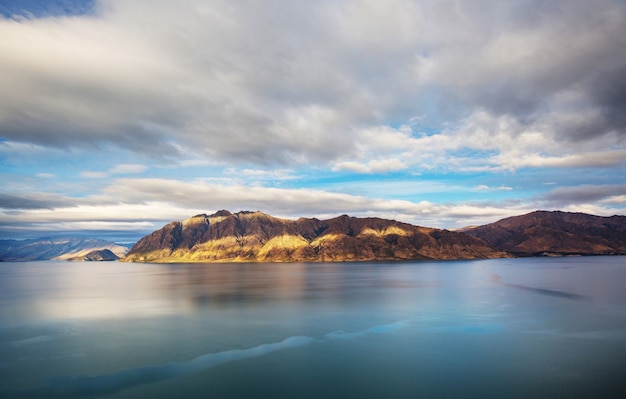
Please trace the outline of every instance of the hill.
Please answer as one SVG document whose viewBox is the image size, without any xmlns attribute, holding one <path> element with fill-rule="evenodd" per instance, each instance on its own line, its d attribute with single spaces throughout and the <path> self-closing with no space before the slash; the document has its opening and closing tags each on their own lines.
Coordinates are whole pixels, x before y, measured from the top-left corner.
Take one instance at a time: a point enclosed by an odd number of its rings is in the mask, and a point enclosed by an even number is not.
<svg viewBox="0 0 626 399">
<path fill-rule="evenodd" d="M 83 255 L 72 257 L 66 260 L 75 261 L 114 261 L 119 259 L 119 257 L 109 249 L 102 249 L 98 250 L 93 250 Z"/>
<path fill-rule="evenodd" d="M 483 240 L 498 250 L 509 252 L 517 256 L 552 256 L 575 255 L 607 255 L 626 254 L 626 216 L 618 216 L 604 217 L 580 213 L 536 211 L 529 214 L 507 218 L 490 224 L 464 230 L 468 234 Z"/>
<path fill-rule="evenodd" d="M 127 247 L 109 241 L 91 238 L 87 239 L 79 238 L 38 238 L 40 239 L 20 240 L 0 240 L 0 259 L 7 261 L 61 260 L 65 260 L 86 255 L 91 251 L 107 249 L 114 253 L 118 257 L 124 256 L 128 250 Z"/>
<path fill-rule="evenodd" d="M 462 233 L 424 227 L 378 218 L 357 218 L 344 215 L 329 220 L 320 220 L 313 218 L 301 218 L 297 220 L 280 219 L 260 212 L 240 212 L 232 214 L 228 211 L 220 211 L 212 215 L 201 214 L 185 220 L 172 222 L 139 240 L 122 260 L 134 262 L 302 262 L 361 261 L 388 260 L 444 259 L 469 259 L 507 257 L 507 254 L 493 249 L 483 241 Z"/>
</svg>

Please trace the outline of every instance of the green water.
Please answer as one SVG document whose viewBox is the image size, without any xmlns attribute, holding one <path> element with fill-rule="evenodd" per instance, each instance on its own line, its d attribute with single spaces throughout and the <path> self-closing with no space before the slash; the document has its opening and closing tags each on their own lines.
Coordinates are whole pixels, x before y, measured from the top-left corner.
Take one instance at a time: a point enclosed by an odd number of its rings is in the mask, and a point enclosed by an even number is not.
<svg viewBox="0 0 626 399">
<path fill-rule="evenodd" d="M 381 398 L 599 398 L 626 398 L 626 257 L 585 257 L 406 263 L 174 265 L 42 262 L 0 264 L 0 397 L 205 398 Z"/>
</svg>

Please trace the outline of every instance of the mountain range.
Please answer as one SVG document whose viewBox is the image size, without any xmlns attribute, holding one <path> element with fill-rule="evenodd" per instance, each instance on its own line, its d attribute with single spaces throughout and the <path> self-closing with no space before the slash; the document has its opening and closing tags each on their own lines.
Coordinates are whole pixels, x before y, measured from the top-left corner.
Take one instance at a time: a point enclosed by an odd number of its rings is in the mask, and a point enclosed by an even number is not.
<svg viewBox="0 0 626 399">
<path fill-rule="evenodd" d="M 46 260 L 76 260 L 83 261 L 118 260 L 137 262 L 310 262 L 443 259 L 468 259 L 531 256 L 607 255 L 626 255 L 626 216 L 603 217 L 580 213 L 537 211 L 524 215 L 507 218 L 484 226 L 470 227 L 453 231 L 423 227 L 381 218 L 357 218 L 344 215 L 326 220 L 307 218 L 292 220 L 278 218 L 259 212 L 241 212 L 233 213 L 223 210 L 211 215 L 201 214 L 182 221 L 172 222 L 139 240 L 129 251 L 127 246 L 99 239 L 63 238 L 44 238 L 32 240 L 0 240 L 0 260 L 13 261 Z"/>
<path fill-rule="evenodd" d="M 98 250 L 109 250 L 117 257 L 121 257 L 125 255 L 129 248 L 126 246 L 109 241 L 91 238 L 73 238 L 44 238 L 24 240 L 0 240 L 0 259 L 7 261 L 61 260 L 73 260 L 82 258 L 87 256 L 90 252 Z"/>
<path fill-rule="evenodd" d="M 481 239 L 494 248 L 508 252 L 515 256 L 553 256 L 576 255 L 626 255 L 626 216 L 601 217 L 582 213 L 536 211 L 529 214 L 507 218 L 487 225 L 465 229 L 465 233 Z"/>
<path fill-rule="evenodd" d="M 380 218 L 358 218 L 344 215 L 331 219 L 301 218 L 297 220 L 280 219 L 257 211 L 232 213 L 223 210 L 211 215 L 201 214 L 182 221 L 172 222 L 139 240 L 122 260 L 133 262 L 308 262 L 495 258 L 521 256 L 604 255 L 626 254 L 626 216 L 603 217 L 579 213 L 537 211 L 530 214 L 508 218 L 491 224 L 456 231 L 428 228 Z"/>
<path fill-rule="evenodd" d="M 280 219 L 260 212 L 243 212 L 233 213 L 223 210 L 211 215 L 200 214 L 182 221 L 172 222 L 138 241 L 125 257 L 124 261 L 143 262 L 310 262 L 438 259 L 468 259 L 506 257 L 506 253 L 494 249 L 481 240 L 466 234 L 438 229 L 421 227 L 396 221 L 377 218 L 358 218 L 344 215 L 331 219 L 301 218 L 297 220 Z"/>
</svg>

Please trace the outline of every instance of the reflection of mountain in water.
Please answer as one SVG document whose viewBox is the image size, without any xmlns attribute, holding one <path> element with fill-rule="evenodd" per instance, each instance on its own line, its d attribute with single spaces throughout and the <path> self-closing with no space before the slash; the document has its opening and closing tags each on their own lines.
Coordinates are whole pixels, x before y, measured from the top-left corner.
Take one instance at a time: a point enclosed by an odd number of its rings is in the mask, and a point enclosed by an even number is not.
<svg viewBox="0 0 626 399">
<path fill-rule="evenodd" d="M 342 265 L 327 264 L 323 266 L 329 273 L 320 273 L 317 265 L 302 263 L 285 264 L 176 265 L 171 267 L 165 283 L 158 286 L 159 297 L 185 298 L 186 304 L 195 310 L 227 308 L 289 300 L 295 302 L 315 300 L 344 302 L 356 297 L 363 299 L 369 298 L 377 292 L 388 289 L 402 289 L 433 288 L 431 283 L 404 280 L 389 269 L 385 270 L 384 279 L 379 275 L 381 265 L 375 264 L 359 264 L 359 278 L 347 273 L 340 273 L 334 268 Z M 369 272 L 378 277 L 372 279 Z M 351 291 L 348 295 L 346 287 Z"/>
</svg>

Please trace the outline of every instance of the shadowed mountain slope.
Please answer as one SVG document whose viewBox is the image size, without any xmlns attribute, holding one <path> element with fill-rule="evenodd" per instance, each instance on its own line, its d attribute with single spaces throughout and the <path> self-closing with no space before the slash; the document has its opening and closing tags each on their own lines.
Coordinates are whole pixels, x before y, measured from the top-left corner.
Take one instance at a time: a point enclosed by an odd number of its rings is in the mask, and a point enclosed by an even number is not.
<svg viewBox="0 0 626 399">
<path fill-rule="evenodd" d="M 138 241 L 123 260 L 137 262 L 301 262 L 442 259 L 469 259 L 507 257 L 506 253 L 494 250 L 483 241 L 462 233 L 416 226 L 391 220 L 376 218 L 357 218 L 344 215 L 331 219 L 301 218 L 295 221 L 277 218 L 260 212 L 240 212 L 233 214 L 227 211 L 220 211 L 212 215 L 198 215 L 180 222 L 172 222 Z"/>
<path fill-rule="evenodd" d="M 463 232 L 481 239 L 496 249 L 509 252 L 518 256 L 596 255 L 605 255 L 626 254 L 626 216 L 601 217 L 582 213 L 536 211 L 529 214 L 507 218 L 494 223 L 478 227 L 467 229 Z"/>
</svg>

